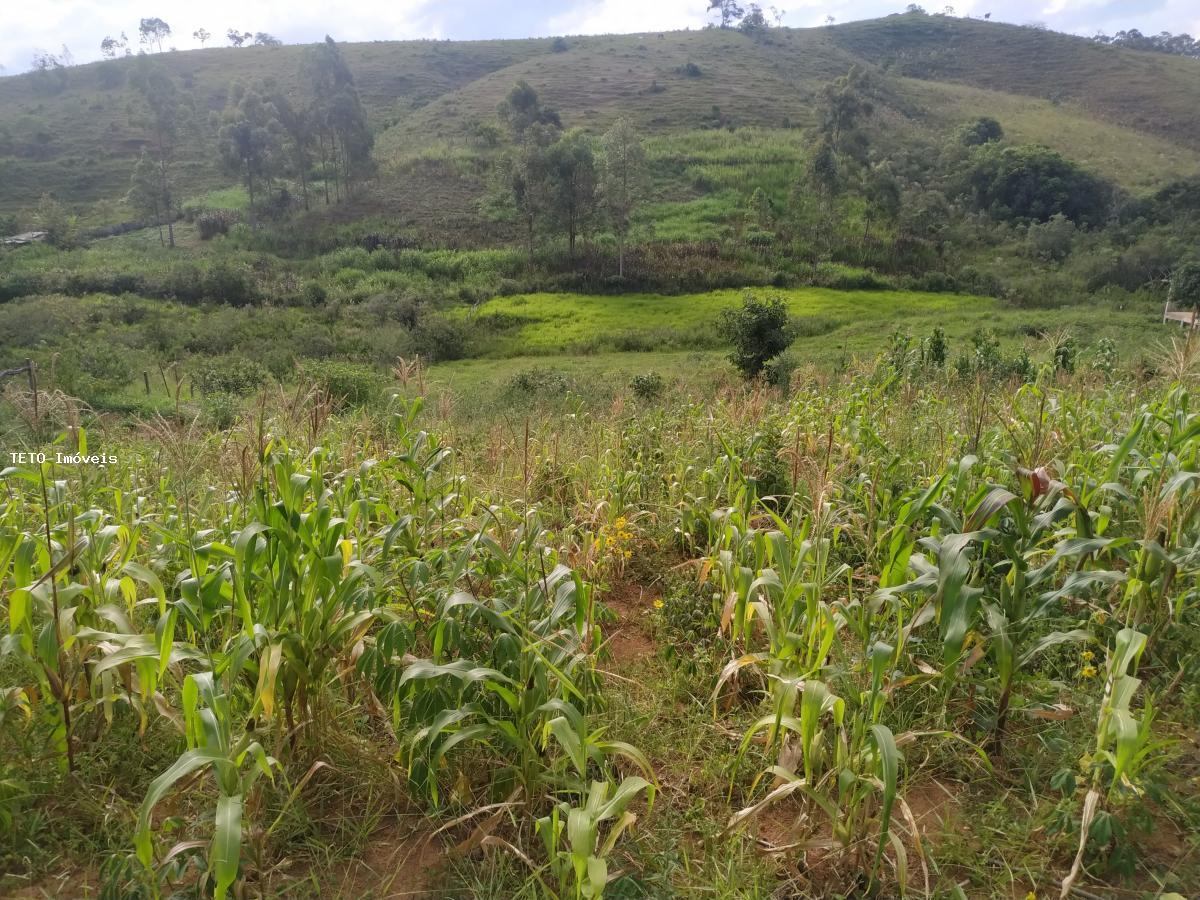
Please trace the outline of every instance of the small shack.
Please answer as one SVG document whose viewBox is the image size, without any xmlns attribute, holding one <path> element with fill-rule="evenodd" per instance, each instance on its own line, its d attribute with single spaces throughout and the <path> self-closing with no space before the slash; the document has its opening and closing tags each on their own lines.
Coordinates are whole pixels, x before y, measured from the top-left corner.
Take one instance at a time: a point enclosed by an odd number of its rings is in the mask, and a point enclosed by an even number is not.
<svg viewBox="0 0 1200 900">
<path fill-rule="evenodd" d="M 1200 316 L 1197 315 L 1200 310 L 1193 309 L 1189 310 L 1172 310 L 1169 299 L 1164 306 L 1163 317 L 1163 323 L 1172 322 L 1178 323 L 1182 327 L 1190 327 L 1194 329 L 1200 326 Z"/>
</svg>

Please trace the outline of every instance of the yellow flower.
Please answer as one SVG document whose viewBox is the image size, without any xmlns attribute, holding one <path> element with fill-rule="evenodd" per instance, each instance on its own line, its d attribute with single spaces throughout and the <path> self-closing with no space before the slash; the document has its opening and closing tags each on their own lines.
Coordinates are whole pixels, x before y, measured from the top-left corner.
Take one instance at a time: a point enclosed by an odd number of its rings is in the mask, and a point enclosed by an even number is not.
<svg viewBox="0 0 1200 900">
<path fill-rule="evenodd" d="M 1026 896 L 1025 900 L 1037 900 L 1037 894 L 1033 891 L 1029 891 Z"/>
<path fill-rule="evenodd" d="M 632 534 L 627 531 L 621 531 L 618 536 L 621 540 L 626 541 L 630 540 L 632 538 Z"/>
<path fill-rule="evenodd" d="M 1084 678 L 1091 678 L 1096 676 L 1097 672 L 1096 666 L 1086 665 L 1082 668 L 1081 673 Z"/>
<path fill-rule="evenodd" d="M 1108 616 L 1104 611 L 1097 611 L 1094 617 L 1096 621 L 1099 625 L 1104 625 L 1107 620 Z"/>
<path fill-rule="evenodd" d="M 627 525 L 627 521 L 625 517 L 619 517 L 614 524 L 615 528 L 619 531 L 624 529 Z"/>
<path fill-rule="evenodd" d="M 664 603 L 662 599 L 656 599 L 652 602 L 655 609 L 661 609 L 664 607 Z"/>
<path fill-rule="evenodd" d="M 626 560 L 631 558 L 631 551 L 629 550 L 624 550 L 623 552 L 623 556 Z"/>
<path fill-rule="evenodd" d="M 1094 654 L 1091 650 L 1086 650 L 1081 653 L 1081 658 L 1086 662 L 1091 662 L 1094 658 Z"/>
</svg>

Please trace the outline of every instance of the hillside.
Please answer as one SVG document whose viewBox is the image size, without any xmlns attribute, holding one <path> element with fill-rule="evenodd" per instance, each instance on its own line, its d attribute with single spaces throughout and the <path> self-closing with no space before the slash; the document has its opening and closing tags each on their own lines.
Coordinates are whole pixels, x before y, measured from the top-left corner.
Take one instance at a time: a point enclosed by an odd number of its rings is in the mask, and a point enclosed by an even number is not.
<svg viewBox="0 0 1200 900">
<path fill-rule="evenodd" d="M 739 29 L 482 42 L 384 42 L 170 52 L 0 80 L 0 238 L 0 268 L 0 897 L 255 898 L 402 897 L 529 900 L 1185 897 L 1200 883 L 1200 412 L 1200 124 L 1200 61 L 1119 49 L 1041 30 L 913 13 L 828 28 L 777 29 L 749 2 Z"/>
<path fill-rule="evenodd" d="M 526 78 L 565 122 L 597 133 L 622 114 L 648 133 L 666 135 L 721 124 L 781 128 L 809 125 L 818 87 L 856 64 L 896 77 L 879 126 L 896 134 L 952 127 L 985 100 L 1010 133 L 1051 147 L 1138 191 L 1200 170 L 1200 127 L 1190 99 L 1200 95 L 1200 66 L 1195 61 L 1113 48 L 1051 32 L 973 20 L 904 15 L 825 28 L 773 30 L 760 39 L 722 30 L 541 40 L 461 42 L 382 42 L 343 45 L 377 138 L 376 151 L 383 173 L 372 199 L 382 207 L 463 200 L 454 193 L 424 200 L 407 186 L 390 183 L 414 155 L 447 155 L 463 149 L 474 124 L 493 119 L 497 103 L 517 79 Z M 27 210 L 45 190 L 73 206 L 91 224 L 119 221 L 128 214 L 120 202 L 145 134 L 131 122 L 135 99 L 126 84 L 136 58 L 72 67 L 61 80 L 32 74 L 0 79 L 0 213 Z M 180 162 L 181 185 L 193 196 L 233 181 L 214 164 L 207 116 L 222 107 L 232 82 L 272 77 L 285 86 L 295 84 L 302 46 L 273 48 L 226 48 L 163 54 L 161 59 L 195 100 L 197 129 Z"/>
</svg>

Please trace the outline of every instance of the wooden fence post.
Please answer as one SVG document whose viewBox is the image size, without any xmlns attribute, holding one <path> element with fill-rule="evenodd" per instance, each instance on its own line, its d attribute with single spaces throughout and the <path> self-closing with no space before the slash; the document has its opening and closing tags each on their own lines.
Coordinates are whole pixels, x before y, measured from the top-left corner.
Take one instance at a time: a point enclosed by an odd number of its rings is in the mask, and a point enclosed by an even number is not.
<svg viewBox="0 0 1200 900">
<path fill-rule="evenodd" d="M 35 427 L 40 433 L 40 423 L 39 406 L 35 365 L 32 359 L 26 358 L 26 366 L 29 385 L 32 397 Z"/>
</svg>

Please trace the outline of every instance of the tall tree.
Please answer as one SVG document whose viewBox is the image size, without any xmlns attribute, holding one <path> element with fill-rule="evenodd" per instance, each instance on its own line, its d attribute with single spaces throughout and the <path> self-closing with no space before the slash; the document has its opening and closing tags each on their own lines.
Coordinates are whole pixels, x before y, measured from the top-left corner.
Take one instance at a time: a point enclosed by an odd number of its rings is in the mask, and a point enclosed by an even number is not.
<svg viewBox="0 0 1200 900">
<path fill-rule="evenodd" d="M 597 175 L 594 150 L 590 139 L 582 130 L 572 129 L 550 147 L 547 156 L 547 174 L 549 181 L 549 213 L 553 221 L 567 235 L 569 256 L 574 260 L 577 238 L 589 228 L 595 216 Z"/>
<path fill-rule="evenodd" d="M 647 167 L 645 150 L 639 137 L 626 119 L 621 118 L 603 135 L 599 191 L 600 197 L 617 239 L 618 247 L 618 274 L 623 278 L 625 244 L 630 230 L 633 213 L 645 193 L 647 186 Z"/>
<path fill-rule="evenodd" d="M 132 173 L 130 188 L 126 200 L 133 209 L 143 216 L 150 218 L 156 225 L 161 245 L 166 246 L 163 228 L 162 194 L 158 167 L 151 154 L 143 151 L 140 155 Z"/>
<path fill-rule="evenodd" d="M 306 210 L 310 208 L 308 188 L 308 174 L 313 164 L 313 148 L 315 141 L 315 129 L 310 110 L 293 102 L 274 80 L 267 80 L 264 85 L 267 100 L 274 105 L 278 119 L 286 137 L 285 150 L 291 173 L 301 180 L 303 202 Z"/>
<path fill-rule="evenodd" d="M 324 176 L 326 202 L 329 202 L 329 182 L 332 177 L 336 197 L 352 193 L 355 182 L 371 173 L 373 139 L 352 73 L 335 41 L 327 35 L 325 41 L 307 50 L 302 63 L 302 75 L 309 89 L 311 118 L 316 130 L 318 151 Z"/>
<path fill-rule="evenodd" d="M 709 0 L 708 11 L 718 11 L 720 28 L 730 28 L 744 17 L 744 9 L 734 0 Z"/>
<path fill-rule="evenodd" d="M 232 88 L 229 101 L 219 121 L 218 146 L 222 159 L 229 170 L 241 176 L 247 188 L 252 223 L 254 219 L 256 186 L 264 183 L 269 194 L 271 180 L 282 157 L 283 129 L 274 105 L 263 98 L 259 90 L 237 83 Z"/>
<path fill-rule="evenodd" d="M 174 247 L 173 221 L 174 217 L 173 165 L 181 130 L 187 118 L 188 110 L 183 96 L 164 67 L 158 63 L 139 59 L 140 63 L 133 74 L 132 83 L 142 99 L 145 112 L 141 120 L 150 137 L 150 155 L 157 169 L 157 207 L 167 222 L 169 246 Z"/>
<path fill-rule="evenodd" d="M 162 19 L 157 17 L 141 18 L 139 25 L 139 42 L 148 48 L 157 47 L 158 52 L 162 51 L 163 41 L 171 36 L 171 27 Z"/>
<path fill-rule="evenodd" d="M 841 156 L 859 163 L 865 163 L 869 144 L 861 128 L 862 122 L 873 114 L 874 107 L 869 95 L 870 85 L 868 77 L 858 65 L 853 65 L 847 74 L 825 85 L 821 91 L 819 112 L 821 117 L 818 127 L 820 133 L 830 144 L 833 150 Z"/>
<path fill-rule="evenodd" d="M 528 254 L 531 262 L 535 251 L 535 241 L 538 223 L 544 219 L 550 206 L 549 191 L 549 149 L 560 133 L 553 125 L 535 124 L 526 129 L 523 142 L 506 155 L 501 164 L 504 198 L 521 222 L 526 234 Z"/>
<path fill-rule="evenodd" d="M 866 206 L 864 213 L 864 221 L 863 242 L 868 239 L 873 220 L 877 217 L 891 221 L 899 214 L 901 205 L 900 186 L 890 167 L 886 162 L 873 167 L 866 175 L 863 181 L 863 189 Z"/>
<path fill-rule="evenodd" d="M 127 56 L 131 55 L 128 38 L 123 31 L 118 39 L 111 36 L 106 36 L 101 42 L 100 47 L 103 57 L 107 59 L 114 59 L 119 55 Z"/>
<path fill-rule="evenodd" d="M 561 128 L 561 121 L 558 114 L 553 110 L 542 106 L 538 93 L 529 83 L 522 79 L 516 82 L 498 108 L 498 115 L 509 127 L 515 140 L 523 142 L 527 129 L 536 124 Z"/>
<path fill-rule="evenodd" d="M 1168 299 L 1170 303 L 1183 311 L 1192 311 L 1192 324 L 1194 328 L 1200 315 L 1200 260 L 1182 263 L 1173 273 L 1170 282 Z"/>
<path fill-rule="evenodd" d="M 202 47 L 203 47 L 212 36 L 212 34 L 204 28 L 202 27 L 193 32 L 193 38 L 200 42 Z"/>
<path fill-rule="evenodd" d="M 252 39 L 253 35 L 249 32 L 239 32 L 237 29 L 229 28 L 226 35 L 231 46 L 240 47 L 244 45 L 247 41 Z"/>
</svg>

